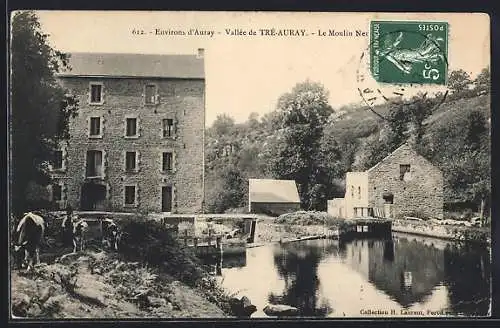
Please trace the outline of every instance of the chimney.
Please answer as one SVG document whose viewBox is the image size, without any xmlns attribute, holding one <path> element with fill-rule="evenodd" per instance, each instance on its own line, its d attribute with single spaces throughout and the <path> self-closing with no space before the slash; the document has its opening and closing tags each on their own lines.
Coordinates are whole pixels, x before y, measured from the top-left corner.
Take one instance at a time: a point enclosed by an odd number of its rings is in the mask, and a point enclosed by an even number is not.
<svg viewBox="0 0 500 328">
<path fill-rule="evenodd" d="M 198 48 L 197 54 L 197 58 L 204 58 L 204 48 Z"/>
</svg>

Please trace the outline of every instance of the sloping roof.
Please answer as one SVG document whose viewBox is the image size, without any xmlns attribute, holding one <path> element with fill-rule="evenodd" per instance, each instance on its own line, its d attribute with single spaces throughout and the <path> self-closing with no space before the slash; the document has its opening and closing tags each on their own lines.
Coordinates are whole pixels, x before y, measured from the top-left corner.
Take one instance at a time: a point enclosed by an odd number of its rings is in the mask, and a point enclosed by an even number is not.
<svg viewBox="0 0 500 328">
<path fill-rule="evenodd" d="M 95 53 L 71 53 L 69 60 L 71 70 L 59 73 L 58 76 L 98 76 L 121 77 L 150 77 L 173 78 L 185 78 L 202 79 L 205 77 L 203 57 L 199 58 L 195 55 L 164 55 L 142 54 Z"/>
<path fill-rule="evenodd" d="M 249 202 L 266 203 L 300 203 L 300 199 L 295 181 L 291 180 L 258 179 L 257 179 L 249 179 Z"/>
<path fill-rule="evenodd" d="M 373 170 L 386 160 L 391 157 L 396 153 L 403 149 L 407 149 L 413 152 L 431 165 L 434 166 L 431 162 L 424 157 L 417 153 L 413 148 L 407 141 L 400 146 L 384 158 L 372 167 L 364 172 L 369 172 Z"/>
</svg>

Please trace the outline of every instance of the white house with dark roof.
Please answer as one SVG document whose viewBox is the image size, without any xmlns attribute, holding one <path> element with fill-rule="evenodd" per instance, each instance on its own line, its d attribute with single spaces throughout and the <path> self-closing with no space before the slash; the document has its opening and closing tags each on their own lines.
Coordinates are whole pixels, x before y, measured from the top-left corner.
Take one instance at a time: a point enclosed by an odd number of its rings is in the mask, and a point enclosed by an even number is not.
<svg viewBox="0 0 500 328">
<path fill-rule="evenodd" d="M 199 49 L 198 53 L 183 55 L 118 54 L 106 53 L 71 53 L 69 61 L 71 69 L 57 75 L 59 82 L 76 95 L 79 102 L 78 116 L 69 121 L 70 140 L 54 151 L 52 170 L 54 182 L 51 188 L 52 201 L 62 206 L 69 205 L 80 210 L 106 210 L 123 211 L 189 213 L 201 212 L 204 198 L 204 139 L 205 117 L 205 77 L 203 49 Z"/>
<path fill-rule="evenodd" d="M 294 180 L 257 179 L 249 179 L 249 212 L 254 213 L 261 213 L 271 215 L 279 215 L 286 213 L 300 210 L 300 199 L 296 184 Z"/>
</svg>

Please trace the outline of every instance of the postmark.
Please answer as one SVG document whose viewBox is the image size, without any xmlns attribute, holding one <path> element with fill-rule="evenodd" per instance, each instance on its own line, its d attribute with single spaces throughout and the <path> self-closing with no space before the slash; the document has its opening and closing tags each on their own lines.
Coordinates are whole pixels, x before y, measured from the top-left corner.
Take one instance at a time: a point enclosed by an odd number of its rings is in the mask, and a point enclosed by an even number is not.
<svg viewBox="0 0 500 328">
<path fill-rule="evenodd" d="M 372 21 L 370 25 L 371 30 L 369 46 L 361 53 L 356 74 L 357 88 L 361 98 L 371 111 L 380 118 L 385 119 L 382 109 L 387 103 L 410 104 L 418 94 L 421 98 L 433 98 L 435 107 L 440 106 L 446 99 L 448 92 L 446 85 L 448 70 L 447 43 L 448 23 L 402 22 L 388 22 Z M 434 29 L 440 34 L 435 34 L 417 31 L 417 29 Z M 381 23 L 386 23 L 390 28 L 384 27 L 381 31 Z M 408 41 L 404 43 L 405 37 Z M 387 46 L 380 44 L 384 42 Z"/>
<path fill-rule="evenodd" d="M 377 82 L 388 83 L 401 83 L 434 84 L 442 85 L 446 84 L 447 73 L 448 39 L 448 22 L 384 21 L 372 21 L 370 25 L 370 50 L 371 74 Z"/>
</svg>

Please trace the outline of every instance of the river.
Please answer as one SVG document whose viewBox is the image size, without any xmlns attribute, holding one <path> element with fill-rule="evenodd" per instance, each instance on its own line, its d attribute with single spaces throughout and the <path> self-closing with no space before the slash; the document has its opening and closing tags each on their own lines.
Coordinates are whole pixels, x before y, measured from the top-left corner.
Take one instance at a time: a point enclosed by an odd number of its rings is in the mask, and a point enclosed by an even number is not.
<svg viewBox="0 0 500 328">
<path fill-rule="evenodd" d="M 379 316 L 431 317 L 436 316 L 487 316 L 489 311 L 491 290 L 490 277 L 490 252 L 488 248 L 454 243 L 437 239 L 394 233 L 391 240 L 357 240 L 343 241 L 324 239 L 269 245 L 247 249 L 245 256 L 226 258 L 213 267 L 219 281 L 225 288 L 239 297 L 246 295 L 258 309 L 251 317 L 266 317 L 262 309 L 269 303 L 290 305 L 298 308 L 302 317 L 350 317 L 367 318 Z"/>
</svg>

